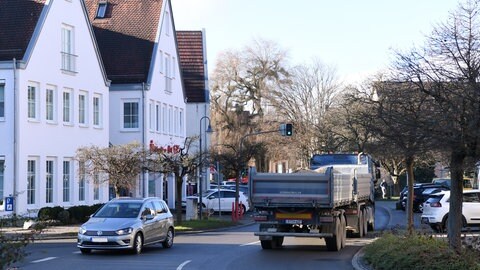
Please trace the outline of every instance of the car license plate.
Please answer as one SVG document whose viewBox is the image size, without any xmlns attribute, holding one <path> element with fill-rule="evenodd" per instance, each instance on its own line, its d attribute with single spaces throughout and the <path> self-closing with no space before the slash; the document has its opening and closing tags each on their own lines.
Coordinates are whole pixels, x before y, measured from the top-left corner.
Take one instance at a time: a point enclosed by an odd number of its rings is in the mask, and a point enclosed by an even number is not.
<svg viewBox="0 0 480 270">
<path fill-rule="evenodd" d="M 91 240 L 93 242 L 100 243 L 104 243 L 108 242 L 108 238 L 106 237 L 92 237 Z"/>
<path fill-rule="evenodd" d="M 290 220 L 288 219 L 284 221 L 286 222 L 284 223 L 289 224 L 302 224 L 302 220 Z"/>
</svg>

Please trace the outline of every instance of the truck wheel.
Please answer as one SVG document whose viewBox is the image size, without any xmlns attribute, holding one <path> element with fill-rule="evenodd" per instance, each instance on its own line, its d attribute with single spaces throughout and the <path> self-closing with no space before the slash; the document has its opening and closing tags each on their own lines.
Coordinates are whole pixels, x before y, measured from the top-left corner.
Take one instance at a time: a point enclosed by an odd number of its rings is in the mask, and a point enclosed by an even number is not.
<svg viewBox="0 0 480 270">
<path fill-rule="evenodd" d="M 342 215 L 341 214 L 340 219 L 341 227 L 340 225 L 341 231 L 341 235 L 342 237 L 341 242 L 341 246 L 343 249 L 346 245 L 347 232 L 346 227 L 346 220 L 344 215 Z"/>
<path fill-rule="evenodd" d="M 261 243 L 262 249 L 272 249 L 272 244 L 273 240 L 261 240 Z"/>
<path fill-rule="evenodd" d="M 359 238 L 363 238 L 364 234 L 364 224 L 363 226 L 364 220 L 363 211 L 359 211 L 358 214 L 357 229 L 357 233 L 354 235 Z"/>
<path fill-rule="evenodd" d="M 364 236 L 366 236 L 368 232 L 368 218 L 369 216 L 366 209 L 365 209 L 361 212 L 363 212 L 363 224 L 362 222 L 363 228 Z"/>
<path fill-rule="evenodd" d="M 273 237 L 272 242 L 272 248 L 276 249 L 277 248 L 281 248 L 283 244 L 284 238 L 283 236 L 278 236 L 280 237 Z"/>
<path fill-rule="evenodd" d="M 368 230 L 370 231 L 374 231 L 375 229 L 375 215 L 374 210 L 373 208 L 369 208 L 370 216 L 371 218 L 368 223 Z"/>
<path fill-rule="evenodd" d="M 338 251 L 341 249 L 342 245 L 342 235 L 340 223 L 341 223 L 340 218 L 337 217 L 335 220 L 334 234 L 333 237 L 326 237 L 325 240 L 328 252 L 329 251 Z"/>
</svg>

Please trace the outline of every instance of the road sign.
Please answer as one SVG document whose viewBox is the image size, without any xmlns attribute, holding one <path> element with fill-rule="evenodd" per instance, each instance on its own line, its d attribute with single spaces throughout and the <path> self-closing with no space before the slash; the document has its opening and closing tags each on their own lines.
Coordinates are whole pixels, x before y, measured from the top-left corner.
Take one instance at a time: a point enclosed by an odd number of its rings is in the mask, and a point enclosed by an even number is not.
<svg viewBox="0 0 480 270">
<path fill-rule="evenodd" d="M 5 200 L 5 211 L 13 211 L 14 201 L 14 197 L 6 197 Z"/>
</svg>

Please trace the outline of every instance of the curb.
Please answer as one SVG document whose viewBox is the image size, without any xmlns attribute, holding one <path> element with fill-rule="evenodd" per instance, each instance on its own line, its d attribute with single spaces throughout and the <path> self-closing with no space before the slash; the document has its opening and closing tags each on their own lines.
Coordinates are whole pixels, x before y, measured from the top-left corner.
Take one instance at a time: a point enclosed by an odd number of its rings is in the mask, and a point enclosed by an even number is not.
<svg viewBox="0 0 480 270">
<path fill-rule="evenodd" d="M 373 268 L 372 269 L 369 265 L 364 262 L 363 258 L 365 246 L 363 246 L 354 256 L 352 259 L 352 265 L 355 270 L 372 270 Z M 388 214 L 388 220 L 390 221 L 392 218 L 392 214 L 390 208 L 381 206 L 377 206 L 385 210 Z"/>
</svg>

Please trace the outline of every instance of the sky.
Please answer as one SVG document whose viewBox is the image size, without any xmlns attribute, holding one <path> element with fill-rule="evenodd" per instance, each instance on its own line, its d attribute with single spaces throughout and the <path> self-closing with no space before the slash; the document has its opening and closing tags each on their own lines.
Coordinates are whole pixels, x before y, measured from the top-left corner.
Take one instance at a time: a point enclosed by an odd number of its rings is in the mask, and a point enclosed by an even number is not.
<svg viewBox="0 0 480 270">
<path fill-rule="evenodd" d="M 448 20 L 450 12 L 458 7 L 458 0 L 292 0 L 171 0 L 176 30 L 205 30 L 209 74 L 213 73 L 218 54 L 223 51 L 242 49 L 256 39 L 263 39 L 276 42 L 280 48 L 287 50 L 290 64 L 304 64 L 316 57 L 336 69 L 338 78 L 347 83 L 358 83 L 387 67 L 392 62 L 394 50 L 407 51 L 413 47 L 423 44 L 435 25 Z"/>
</svg>

